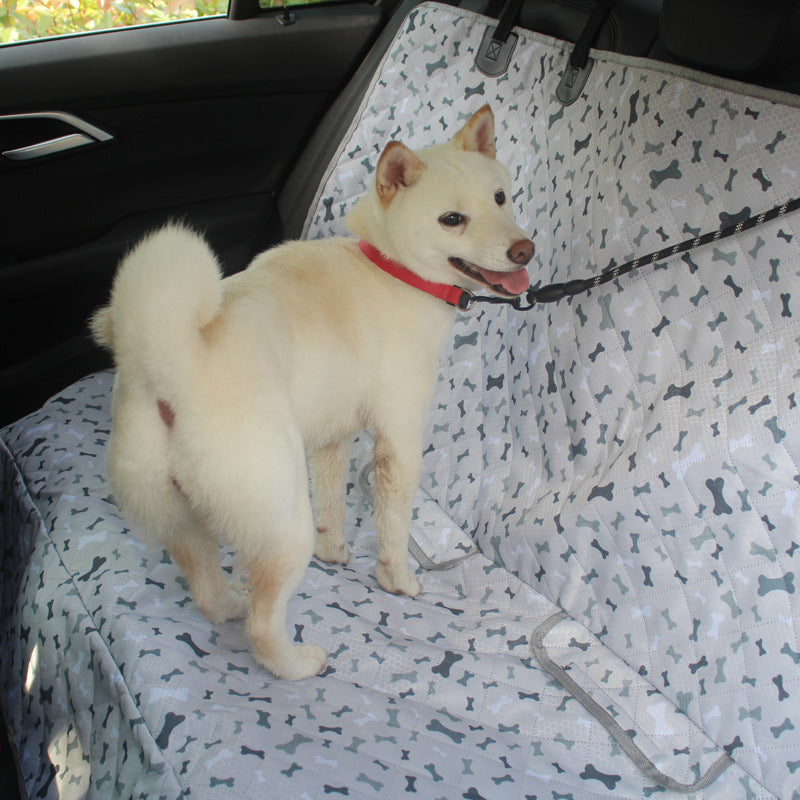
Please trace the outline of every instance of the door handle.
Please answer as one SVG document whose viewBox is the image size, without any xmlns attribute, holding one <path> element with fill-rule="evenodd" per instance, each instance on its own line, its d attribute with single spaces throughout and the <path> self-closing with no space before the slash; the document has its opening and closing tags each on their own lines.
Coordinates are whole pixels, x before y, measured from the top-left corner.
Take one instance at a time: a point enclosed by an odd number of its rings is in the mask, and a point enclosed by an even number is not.
<svg viewBox="0 0 800 800">
<path fill-rule="evenodd" d="M 0 115 L 0 124 L 6 121 L 24 120 L 51 119 L 59 121 L 74 129 L 71 133 L 3 151 L 2 156 L 12 161 L 25 161 L 61 152 L 88 145 L 113 140 L 113 136 L 100 128 L 70 113 L 58 111 L 50 111 L 5 115 Z"/>
</svg>

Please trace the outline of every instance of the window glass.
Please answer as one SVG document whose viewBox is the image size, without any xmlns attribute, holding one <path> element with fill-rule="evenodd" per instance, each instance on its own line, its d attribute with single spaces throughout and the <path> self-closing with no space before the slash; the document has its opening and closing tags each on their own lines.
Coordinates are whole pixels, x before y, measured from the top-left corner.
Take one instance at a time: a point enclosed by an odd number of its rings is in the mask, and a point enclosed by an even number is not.
<svg viewBox="0 0 800 800">
<path fill-rule="evenodd" d="M 228 0 L 0 0 L 0 43 L 9 43 L 50 36 L 166 21 L 188 19 L 227 13 Z"/>
<path fill-rule="evenodd" d="M 259 0 L 259 7 L 262 9 L 270 9 L 279 8 L 288 5 L 295 5 L 306 4 L 316 2 L 322 2 L 325 0 Z"/>
</svg>

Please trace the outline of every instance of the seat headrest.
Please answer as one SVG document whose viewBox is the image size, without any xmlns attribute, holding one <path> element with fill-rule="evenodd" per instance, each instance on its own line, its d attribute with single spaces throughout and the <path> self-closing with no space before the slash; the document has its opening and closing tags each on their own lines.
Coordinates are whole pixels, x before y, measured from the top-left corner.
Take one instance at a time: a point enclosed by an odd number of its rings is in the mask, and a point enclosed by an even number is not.
<svg viewBox="0 0 800 800">
<path fill-rule="evenodd" d="M 707 71 L 742 79 L 772 75 L 784 68 L 800 63 L 800 49 L 797 44 L 800 33 L 800 0 L 664 0 L 661 12 L 661 42 L 670 55 L 680 62 Z"/>
</svg>

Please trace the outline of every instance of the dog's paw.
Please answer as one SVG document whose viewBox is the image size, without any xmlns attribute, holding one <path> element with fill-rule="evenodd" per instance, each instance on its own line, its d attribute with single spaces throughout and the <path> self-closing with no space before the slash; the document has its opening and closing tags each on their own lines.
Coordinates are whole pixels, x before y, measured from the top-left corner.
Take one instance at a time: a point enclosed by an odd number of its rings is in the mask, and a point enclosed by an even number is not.
<svg viewBox="0 0 800 800">
<path fill-rule="evenodd" d="M 384 564 L 379 562 L 376 571 L 376 576 L 380 586 L 386 591 L 393 594 L 404 594 L 414 598 L 420 593 L 422 588 L 421 583 L 408 569 L 406 566 L 399 568 Z"/>
<path fill-rule="evenodd" d="M 316 645 L 300 645 L 295 646 L 293 656 L 295 677 L 285 676 L 291 680 L 298 680 L 320 674 L 325 669 L 327 662 L 327 651 L 323 647 Z"/>
<path fill-rule="evenodd" d="M 228 585 L 228 593 L 223 599 L 220 605 L 220 614 L 223 615 L 225 620 L 232 620 L 245 618 L 249 612 L 251 604 L 250 594 L 245 585 L 239 581 L 231 581 Z"/>
<path fill-rule="evenodd" d="M 200 610 L 208 620 L 215 624 L 219 624 L 230 620 L 241 619 L 248 615 L 251 604 L 250 595 L 245 585 L 239 581 L 232 581 L 227 584 L 225 592 L 220 596 L 216 595 L 202 603 L 196 598 Z"/>
<path fill-rule="evenodd" d="M 275 677 L 292 681 L 302 680 L 320 674 L 325 668 L 327 661 L 327 652 L 323 647 L 315 645 L 296 645 L 285 651 L 280 656 L 267 658 L 256 656 L 257 660 L 271 672 Z"/>
<path fill-rule="evenodd" d="M 331 564 L 345 564 L 349 561 L 350 551 L 346 544 L 341 540 L 337 540 L 326 533 L 322 532 L 317 535 L 315 551 L 315 556 L 324 562 Z"/>
</svg>

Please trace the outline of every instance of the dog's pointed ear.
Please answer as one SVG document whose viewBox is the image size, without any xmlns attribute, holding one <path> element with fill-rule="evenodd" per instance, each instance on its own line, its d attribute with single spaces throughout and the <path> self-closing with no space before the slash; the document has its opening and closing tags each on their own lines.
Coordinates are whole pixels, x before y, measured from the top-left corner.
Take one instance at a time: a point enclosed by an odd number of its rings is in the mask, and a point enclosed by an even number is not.
<svg viewBox="0 0 800 800">
<path fill-rule="evenodd" d="M 391 141 L 384 150 L 379 160 L 376 171 L 376 187 L 381 204 L 386 207 L 391 203 L 400 187 L 408 187 L 417 182 L 425 169 L 425 165 L 409 148 L 397 141 Z"/>
<path fill-rule="evenodd" d="M 494 118 L 489 104 L 482 107 L 470 118 L 466 124 L 453 138 L 453 142 L 462 150 L 477 152 L 491 158 L 496 158 L 495 133 Z"/>
</svg>

